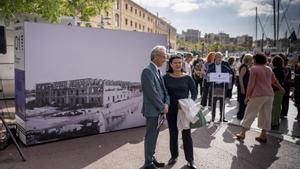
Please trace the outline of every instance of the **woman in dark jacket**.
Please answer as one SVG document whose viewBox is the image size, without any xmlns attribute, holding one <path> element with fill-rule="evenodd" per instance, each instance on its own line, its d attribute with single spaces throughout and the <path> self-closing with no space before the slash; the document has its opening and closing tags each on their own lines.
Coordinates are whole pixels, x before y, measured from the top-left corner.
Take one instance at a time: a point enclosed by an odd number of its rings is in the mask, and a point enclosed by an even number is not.
<svg viewBox="0 0 300 169">
<path fill-rule="evenodd" d="M 169 128 L 170 140 L 170 147 L 171 157 L 168 163 L 170 166 L 176 163 L 178 156 L 178 135 L 177 120 L 178 108 L 179 110 L 178 100 L 188 98 L 191 93 L 192 100 L 195 100 L 197 96 L 197 92 L 193 78 L 182 72 L 182 58 L 177 56 L 175 57 L 171 57 L 169 61 L 169 68 L 168 72 L 164 77 L 165 84 L 169 95 L 170 100 L 170 104 L 169 111 L 167 114 L 167 119 Z M 187 160 L 189 168 L 195 169 L 196 167 L 194 162 L 193 151 L 193 146 L 191 134 L 191 129 L 182 130 L 182 136 L 185 159 Z"/>
<path fill-rule="evenodd" d="M 278 129 L 280 122 L 280 118 L 282 102 L 284 92 L 280 91 L 279 88 L 278 88 L 273 85 L 274 96 L 272 112 L 272 121 L 271 125 L 272 129 Z M 285 76 L 283 66 L 283 60 L 281 57 L 277 56 L 275 56 L 272 61 L 273 68 L 273 72 L 280 85 L 283 86 Z"/>
<path fill-rule="evenodd" d="M 244 102 L 248 85 L 249 80 L 250 72 L 249 70 L 252 64 L 252 55 L 250 54 L 248 54 L 243 57 L 242 64 L 239 69 L 238 83 L 238 91 L 239 97 L 238 95 L 239 109 L 237 115 L 237 119 L 242 120 L 244 116 L 244 111 L 245 113 L 246 106 L 245 102 Z"/>
<path fill-rule="evenodd" d="M 291 71 L 290 67 L 287 66 L 288 62 L 288 58 L 284 55 L 282 54 L 278 55 L 283 59 L 284 63 L 284 67 L 283 68 L 285 77 L 284 78 L 283 86 L 285 90 L 285 93 L 282 100 L 282 107 L 281 114 L 281 118 L 286 118 L 287 114 L 288 114 L 289 104 L 290 88 L 291 72 Z"/>
<path fill-rule="evenodd" d="M 232 93 L 233 87 L 235 80 L 235 76 L 236 76 L 235 72 L 234 63 L 235 60 L 234 57 L 230 57 L 228 60 L 228 63 L 230 67 L 228 68 L 231 70 L 232 74 L 231 74 L 232 76 L 230 85 L 228 87 L 226 94 L 226 98 L 231 99 L 232 97 Z"/>
</svg>

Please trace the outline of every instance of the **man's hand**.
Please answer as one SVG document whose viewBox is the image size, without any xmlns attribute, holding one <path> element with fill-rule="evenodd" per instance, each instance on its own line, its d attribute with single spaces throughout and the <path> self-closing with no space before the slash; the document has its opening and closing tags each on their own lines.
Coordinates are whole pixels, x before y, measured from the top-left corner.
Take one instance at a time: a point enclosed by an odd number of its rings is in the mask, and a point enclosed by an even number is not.
<svg viewBox="0 0 300 169">
<path fill-rule="evenodd" d="M 166 114 L 168 113 L 168 104 L 164 104 L 163 113 Z"/>
</svg>

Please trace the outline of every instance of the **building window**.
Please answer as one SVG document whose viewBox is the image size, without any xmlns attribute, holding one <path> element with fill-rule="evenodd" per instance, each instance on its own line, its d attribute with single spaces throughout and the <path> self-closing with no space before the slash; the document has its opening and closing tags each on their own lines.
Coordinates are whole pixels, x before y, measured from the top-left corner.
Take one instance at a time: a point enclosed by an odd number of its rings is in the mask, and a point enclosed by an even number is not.
<svg viewBox="0 0 300 169">
<path fill-rule="evenodd" d="M 125 7 L 125 9 L 128 10 L 128 4 L 126 2 Z"/>
<path fill-rule="evenodd" d="M 107 10 L 106 12 L 106 16 L 109 16 L 109 12 Z"/>
<path fill-rule="evenodd" d="M 115 14 L 115 26 L 118 27 L 119 27 L 120 23 L 119 25 L 119 14 Z"/>
<path fill-rule="evenodd" d="M 135 9 L 135 14 L 137 14 L 137 9 Z"/>
<path fill-rule="evenodd" d="M 139 24 L 139 28 L 141 31 L 141 24 Z"/>
<path fill-rule="evenodd" d="M 128 25 L 128 20 L 129 19 L 125 18 L 125 25 Z"/>
<path fill-rule="evenodd" d="M 130 11 L 133 12 L 133 7 L 130 7 Z"/>
<path fill-rule="evenodd" d="M 130 21 L 130 25 L 132 28 L 133 24 L 133 21 Z"/>
<path fill-rule="evenodd" d="M 145 26 L 143 24 L 143 32 L 145 30 Z"/>
<path fill-rule="evenodd" d="M 119 0 L 117 0 L 116 4 L 116 8 L 119 9 L 120 9 L 120 4 Z"/>
<path fill-rule="evenodd" d="M 135 22 L 135 28 L 137 28 L 137 22 Z"/>
<path fill-rule="evenodd" d="M 139 11 L 139 16 L 141 16 L 141 11 Z"/>
<path fill-rule="evenodd" d="M 143 12 L 143 18 L 145 18 L 145 14 Z"/>
</svg>

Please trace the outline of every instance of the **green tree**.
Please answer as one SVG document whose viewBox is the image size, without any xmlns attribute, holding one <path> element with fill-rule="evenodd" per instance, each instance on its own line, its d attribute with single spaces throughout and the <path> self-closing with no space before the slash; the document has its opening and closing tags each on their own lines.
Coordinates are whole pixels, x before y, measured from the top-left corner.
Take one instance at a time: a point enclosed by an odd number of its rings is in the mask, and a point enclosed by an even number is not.
<svg viewBox="0 0 300 169">
<path fill-rule="evenodd" d="M 83 21 L 89 21 L 91 17 L 99 15 L 102 10 L 106 11 L 110 9 L 115 0 L 0 0 L 0 20 L 11 21 L 17 19 L 19 15 L 26 14 L 36 14 L 40 16 L 48 21 L 52 23 L 57 22 L 60 16 L 70 16 L 77 17 Z"/>
<path fill-rule="evenodd" d="M 195 43 L 186 41 L 179 39 L 177 39 L 177 45 L 179 48 L 183 48 L 188 51 L 193 50 L 198 50 L 202 49 L 202 44 L 200 43 Z"/>
<path fill-rule="evenodd" d="M 220 50 L 221 46 L 221 44 L 217 43 L 213 43 L 215 44 L 211 44 L 208 46 L 208 50 L 211 51 L 215 52 L 216 51 Z"/>
</svg>

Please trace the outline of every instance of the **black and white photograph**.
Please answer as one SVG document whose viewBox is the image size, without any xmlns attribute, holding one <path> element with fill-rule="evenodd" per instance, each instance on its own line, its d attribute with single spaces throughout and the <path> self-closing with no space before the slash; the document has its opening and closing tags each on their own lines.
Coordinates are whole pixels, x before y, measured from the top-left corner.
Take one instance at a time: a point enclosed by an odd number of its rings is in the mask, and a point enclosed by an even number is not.
<svg viewBox="0 0 300 169">
<path fill-rule="evenodd" d="M 28 145 L 36 144 L 63 139 L 113 131 L 145 125 L 145 120 L 141 112 L 142 106 L 142 95 L 140 79 L 140 73 L 145 65 L 147 65 L 150 59 L 150 53 L 153 47 L 158 44 L 166 44 L 166 37 L 161 35 L 151 35 L 146 33 L 87 28 L 71 27 L 57 25 L 30 23 L 24 23 L 25 63 L 24 68 L 25 76 L 15 76 L 25 79 L 25 87 L 19 87 L 18 93 L 24 92 L 26 97 L 26 103 L 25 110 L 20 109 L 16 115 L 20 115 L 19 122 L 19 127 L 24 127 L 23 132 L 19 130 L 21 134 L 25 135 L 24 143 Z M 146 41 L 140 41 L 140 39 L 149 39 Z"/>
<path fill-rule="evenodd" d="M 56 82 L 52 82 L 36 84 L 36 89 L 26 92 L 26 109 L 27 131 L 27 144 L 33 144 L 45 141 L 85 135 L 105 132 L 117 130 L 130 126 L 134 127 L 135 126 L 142 125 L 143 120 L 141 117 L 141 98 L 142 94 L 141 89 L 141 84 L 138 82 L 115 81 L 100 79 L 85 78 L 87 79 L 69 80 Z"/>
</svg>

